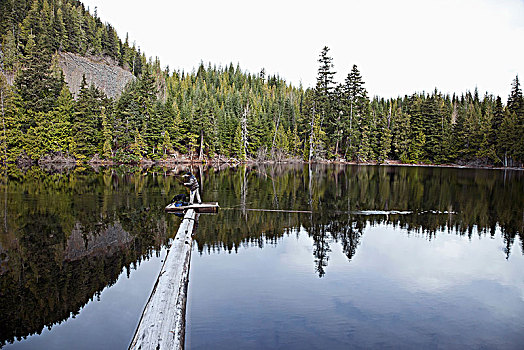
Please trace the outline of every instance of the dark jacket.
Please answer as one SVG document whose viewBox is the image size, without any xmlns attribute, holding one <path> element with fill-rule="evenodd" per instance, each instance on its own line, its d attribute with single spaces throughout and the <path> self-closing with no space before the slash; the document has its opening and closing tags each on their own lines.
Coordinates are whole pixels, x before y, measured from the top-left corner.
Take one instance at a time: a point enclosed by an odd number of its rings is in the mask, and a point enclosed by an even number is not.
<svg viewBox="0 0 524 350">
<path fill-rule="evenodd" d="M 183 184 L 187 187 L 190 188 L 191 191 L 197 190 L 199 187 L 198 181 L 194 175 L 191 175 L 189 178 L 189 182 Z"/>
</svg>

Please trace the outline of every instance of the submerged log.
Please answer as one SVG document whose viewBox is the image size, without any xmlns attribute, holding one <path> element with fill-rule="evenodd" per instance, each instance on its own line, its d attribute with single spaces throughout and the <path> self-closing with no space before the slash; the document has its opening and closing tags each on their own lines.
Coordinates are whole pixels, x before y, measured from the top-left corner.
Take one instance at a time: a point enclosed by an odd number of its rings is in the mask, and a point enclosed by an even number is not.
<svg viewBox="0 0 524 350">
<path fill-rule="evenodd" d="M 181 223 L 175 238 L 170 248 L 158 277 L 151 295 L 146 305 L 129 349 L 183 349 L 185 332 L 185 313 L 190 261 L 191 256 L 192 234 L 196 214 L 194 210 L 190 209 L 186 213 Z"/>
</svg>

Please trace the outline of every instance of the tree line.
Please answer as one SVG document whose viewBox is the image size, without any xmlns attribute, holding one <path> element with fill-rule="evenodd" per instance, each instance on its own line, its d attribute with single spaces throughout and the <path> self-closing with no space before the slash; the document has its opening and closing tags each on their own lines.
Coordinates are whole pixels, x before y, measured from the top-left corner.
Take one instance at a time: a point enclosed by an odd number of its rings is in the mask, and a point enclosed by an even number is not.
<svg viewBox="0 0 524 350">
<path fill-rule="evenodd" d="M 451 96 L 436 91 L 395 98 L 369 97 L 362 77 L 356 64 L 341 84 L 334 81 L 335 70 L 327 46 L 320 52 L 316 87 L 295 87 L 276 75 L 267 75 L 264 69 L 257 73 L 249 73 L 231 64 L 224 67 L 201 64 L 191 72 L 163 70 L 158 59 L 149 59 L 126 39 L 122 42 L 111 25 L 102 23 L 95 10 L 93 15 L 77 0 L 47 0 L 17 1 L 2 1 L 0 14 L 2 72 L 0 83 L 2 115 L 1 162 L 14 162 L 22 157 L 37 160 L 47 155 L 61 155 L 87 161 L 97 154 L 99 158 L 119 162 L 138 162 L 143 159 L 168 159 L 181 155 L 199 159 L 221 157 L 262 160 L 301 159 L 308 161 L 341 159 L 349 161 L 382 163 L 388 160 L 397 160 L 404 163 L 458 163 L 512 166 L 521 166 L 524 160 L 524 102 L 518 75 L 513 82 L 510 95 L 505 106 L 500 96 L 481 95 L 477 91 Z M 76 99 L 71 95 L 57 61 L 58 51 L 109 56 L 137 77 L 116 100 L 109 98 L 95 86 L 84 83 Z M 9 75 L 14 75 L 14 85 L 7 83 Z"/>
<path fill-rule="evenodd" d="M 376 161 L 380 163 L 388 159 L 399 160 L 404 163 L 471 163 L 505 165 L 522 165 L 524 158 L 524 102 L 518 75 L 513 82 L 510 95 L 504 107 L 501 98 L 487 93 L 481 97 L 477 89 L 459 96 L 442 94 L 436 89 L 431 93 L 415 93 L 410 96 L 386 99 L 378 97 L 369 98 L 358 68 L 354 65 L 342 84 L 333 82 L 334 70 L 328 47 L 324 47 L 320 55 L 316 89 L 312 90 L 307 111 L 311 117 L 310 158 L 318 155 L 329 158 L 338 157 L 360 161 Z"/>
</svg>

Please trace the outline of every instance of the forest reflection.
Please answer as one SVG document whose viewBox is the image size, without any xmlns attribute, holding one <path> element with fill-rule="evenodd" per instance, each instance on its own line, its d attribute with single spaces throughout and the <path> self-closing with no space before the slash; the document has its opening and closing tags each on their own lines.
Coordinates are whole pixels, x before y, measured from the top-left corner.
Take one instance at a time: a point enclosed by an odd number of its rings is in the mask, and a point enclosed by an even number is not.
<svg viewBox="0 0 524 350">
<path fill-rule="evenodd" d="M 201 218 L 200 228 L 195 240 L 199 251 L 226 250 L 230 252 L 243 245 L 254 245 L 275 244 L 282 235 L 304 230 L 314 241 L 313 253 L 318 274 L 322 278 L 329 260 L 331 242 L 340 242 L 349 261 L 354 257 L 366 226 L 388 225 L 405 229 L 411 234 L 423 235 L 430 240 L 437 234 L 452 233 L 471 238 L 473 234 L 495 236 L 499 231 L 504 239 L 506 259 L 510 254 L 516 235 L 520 235 L 520 242 L 524 242 L 524 180 L 521 172 L 496 170 L 412 167 L 307 165 L 295 165 L 210 169 L 206 177 L 206 190 L 213 192 L 213 200 L 219 200 L 222 208 L 218 216 Z M 311 213 L 294 213 L 249 211 L 248 208 L 256 208 L 307 211 Z"/>
<path fill-rule="evenodd" d="M 391 225 L 431 239 L 438 234 L 457 234 L 472 238 L 473 234 L 494 236 L 499 232 L 503 236 L 506 257 L 510 256 L 516 235 L 524 243 L 524 184 L 522 172 L 510 171 L 407 167 L 313 165 L 291 165 L 196 167 L 190 169 L 198 176 L 204 201 L 219 201 L 221 208 L 218 215 L 201 215 L 195 237 L 196 246 L 199 252 L 222 250 L 233 252 L 243 245 L 257 245 L 276 244 L 283 235 L 304 231 L 313 239 L 313 255 L 318 275 L 322 277 L 328 264 L 332 243 L 340 242 L 349 261 L 356 253 L 366 228 L 375 225 Z M 0 229 L 0 346 L 65 321 L 76 313 L 106 287 L 114 284 L 123 270 L 130 271 L 161 248 L 175 234 L 180 218 L 164 212 L 164 207 L 174 195 L 186 191 L 176 175 L 188 170 L 185 165 L 174 169 L 150 168 L 53 168 L 7 169 L 0 183 L 2 218 Z M 247 210 L 253 208 L 304 211 L 309 213 L 261 212 Z M 391 214 L 379 215 L 370 212 L 378 210 Z M 403 214 L 393 211 L 410 211 Z"/>
<path fill-rule="evenodd" d="M 127 270 L 127 275 L 145 259 L 159 253 L 159 249 L 176 230 L 177 218 L 164 213 L 164 208 L 173 180 L 163 174 L 140 169 L 102 169 L 96 172 L 91 169 L 43 169 L 35 167 L 23 172 L 16 168 L 1 180 L 0 189 L 2 196 L 2 223 L 0 230 L 0 346 L 34 333 L 40 334 L 44 327 L 48 328 L 78 314 L 79 310 L 94 298 L 98 298 L 103 289 L 114 284 L 123 270 Z"/>
</svg>

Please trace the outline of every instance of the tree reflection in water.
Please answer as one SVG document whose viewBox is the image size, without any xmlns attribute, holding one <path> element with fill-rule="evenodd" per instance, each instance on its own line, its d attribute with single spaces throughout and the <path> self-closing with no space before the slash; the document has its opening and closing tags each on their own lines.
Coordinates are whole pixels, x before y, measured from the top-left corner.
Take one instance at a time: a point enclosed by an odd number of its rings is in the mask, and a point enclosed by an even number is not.
<svg viewBox="0 0 524 350">
<path fill-rule="evenodd" d="M 154 254 L 158 254 L 160 247 L 175 230 L 177 219 L 164 213 L 169 187 L 175 185 L 172 177 L 147 175 L 137 169 L 133 172 L 123 172 L 116 170 L 103 170 L 98 173 L 79 168 L 69 172 L 49 174 L 38 168 L 33 168 L 24 173 L 17 171 L 2 180 L 0 190 L 5 197 L 4 210 L 5 225 L 0 228 L 0 346 L 34 333 L 40 334 L 44 327 L 48 328 L 78 314 L 79 310 L 91 300 L 98 297 L 103 289 L 114 284 L 124 268 L 129 271 Z"/>
<path fill-rule="evenodd" d="M 412 234 L 422 235 L 430 239 L 445 232 L 470 237 L 474 234 L 494 236 L 499 230 L 504 238 L 506 258 L 510 255 L 517 234 L 523 243 L 524 180 L 521 172 L 509 171 L 440 168 L 313 165 L 288 165 L 221 167 L 200 168 L 196 171 L 201 177 L 204 201 L 218 201 L 222 208 L 218 215 L 202 215 L 195 238 L 198 252 L 223 250 L 234 253 L 240 246 L 276 244 L 283 235 L 304 231 L 314 240 L 312 250 L 318 276 L 324 276 L 331 252 L 330 243 L 340 242 L 349 261 L 356 255 L 365 227 L 385 224 L 406 229 Z M 23 172 L 12 168 L 9 176 L 2 179 L 0 190 L 3 195 L 3 224 L 0 229 L 0 345 L 43 330 L 74 315 L 107 286 L 114 284 L 123 268 L 129 271 L 153 254 L 175 233 L 179 218 L 164 213 L 164 206 L 174 194 L 183 192 L 184 188 L 167 169 L 100 169 L 96 171 L 78 168 L 48 173 L 36 167 Z M 311 213 L 253 212 L 249 208 L 311 211 Z M 411 211 L 409 214 L 367 215 L 369 210 L 394 211 Z"/>
<path fill-rule="evenodd" d="M 341 242 L 345 254 L 350 261 L 355 254 L 366 226 L 389 225 L 405 229 L 411 234 L 423 235 L 430 240 L 438 233 L 448 232 L 466 236 L 470 239 L 473 234 L 494 236 L 498 227 L 504 238 L 506 258 L 510 255 L 515 236 L 519 235 L 523 243 L 524 212 L 524 184 L 522 172 L 497 170 L 412 167 L 307 165 L 277 165 L 269 166 L 210 169 L 206 178 L 208 189 L 212 189 L 213 199 L 219 201 L 223 209 L 216 217 L 205 217 L 207 230 L 201 229 L 195 239 L 199 252 L 217 250 L 235 251 L 239 246 L 252 244 L 261 247 L 265 244 L 275 244 L 280 237 L 303 228 L 314 241 L 313 252 L 317 273 L 321 278 L 329 261 L 330 242 Z M 270 209 L 309 210 L 311 214 L 242 211 L 242 221 L 238 220 L 238 203 L 250 203 L 251 207 Z M 381 211 L 386 214 L 373 215 L 373 211 Z"/>
</svg>

